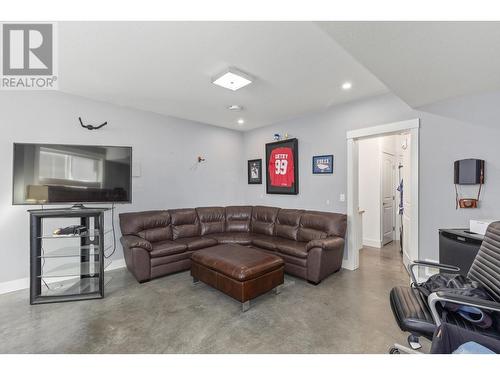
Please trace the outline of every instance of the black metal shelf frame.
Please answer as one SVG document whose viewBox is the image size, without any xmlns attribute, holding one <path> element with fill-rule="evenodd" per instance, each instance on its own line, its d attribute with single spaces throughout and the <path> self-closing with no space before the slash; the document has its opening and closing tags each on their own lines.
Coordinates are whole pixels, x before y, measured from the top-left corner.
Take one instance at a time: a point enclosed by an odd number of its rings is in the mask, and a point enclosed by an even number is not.
<svg viewBox="0 0 500 375">
<path fill-rule="evenodd" d="M 104 239 L 105 235 L 104 226 L 104 214 L 109 208 L 85 208 L 47 209 L 29 210 L 30 218 L 30 304 L 36 304 L 104 298 Z M 66 289 L 70 293 L 50 293 L 46 295 L 42 294 L 43 273 L 42 273 L 44 257 L 42 248 L 44 239 L 58 240 L 56 238 L 75 238 L 80 240 L 79 249 L 79 265 L 80 271 L 75 282 L 75 287 Z M 79 218 L 81 225 L 85 226 L 92 235 L 86 234 L 79 236 L 50 236 L 43 236 L 43 221 L 50 218 Z M 89 268 L 91 264 L 98 265 L 98 272 Z"/>
</svg>

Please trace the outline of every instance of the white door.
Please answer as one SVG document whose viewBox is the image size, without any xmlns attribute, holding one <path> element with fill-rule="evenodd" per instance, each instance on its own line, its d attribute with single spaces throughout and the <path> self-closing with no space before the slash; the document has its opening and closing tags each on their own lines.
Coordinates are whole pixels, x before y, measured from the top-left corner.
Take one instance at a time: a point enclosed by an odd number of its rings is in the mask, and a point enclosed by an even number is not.
<svg viewBox="0 0 500 375">
<path fill-rule="evenodd" d="M 394 181 L 395 161 L 395 156 L 387 153 L 382 153 L 382 190 L 381 188 L 382 196 L 382 246 L 394 240 L 395 222 L 395 189 L 396 189 Z"/>
<path fill-rule="evenodd" d="M 412 183 L 412 161 L 411 156 L 412 152 L 411 141 L 411 136 L 408 134 L 404 135 L 405 141 L 405 147 L 402 152 L 403 158 L 402 164 L 403 164 L 402 172 L 403 186 L 403 215 L 402 219 L 403 231 L 403 261 L 406 266 L 413 260 L 419 259 L 417 249 L 412 249 L 411 235 L 412 235 L 411 231 L 412 225 L 411 221 L 412 213 L 412 193 L 411 189 Z"/>
</svg>

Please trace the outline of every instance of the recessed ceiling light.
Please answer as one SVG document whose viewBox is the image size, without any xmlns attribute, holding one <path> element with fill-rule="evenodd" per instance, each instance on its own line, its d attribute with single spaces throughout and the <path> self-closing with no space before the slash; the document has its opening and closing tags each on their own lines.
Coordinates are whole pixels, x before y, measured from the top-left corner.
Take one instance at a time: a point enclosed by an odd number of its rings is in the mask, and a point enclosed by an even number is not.
<svg viewBox="0 0 500 375">
<path fill-rule="evenodd" d="M 342 85 L 342 89 L 344 90 L 348 90 L 352 88 L 352 83 L 350 82 L 344 82 Z"/>
<path fill-rule="evenodd" d="M 245 108 L 243 106 L 239 105 L 231 105 L 226 108 L 232 111 L 241 111 Z"/>
<path fill-rule="evenodd" d="M 244 119 L 238 119 L 237 122 L 239 125 L 243 125 L 245 123 Z"/>
<path fill-rule="evenodd" d="M 235 91 L 252 83 L 252 79 L 246 74 L 235 69 L 230 69 L 212 80 L 213 85 L 214 84 L 230 90 Z"/>
</svg>

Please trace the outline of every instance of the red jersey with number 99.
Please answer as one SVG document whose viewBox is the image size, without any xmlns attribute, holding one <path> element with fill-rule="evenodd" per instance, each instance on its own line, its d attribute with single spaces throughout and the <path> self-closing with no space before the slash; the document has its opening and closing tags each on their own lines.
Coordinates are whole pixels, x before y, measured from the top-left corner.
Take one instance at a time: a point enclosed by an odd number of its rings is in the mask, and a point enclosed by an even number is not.
<svg viewBox="0 0 500 375">
<path fill-rule="evenodd" d="M 272 150 L 269 161 L 268 169 L 272 187 L 273 186 L 280 187 L 291 187 L 294 183 L 294 163 L 292 149 L 288 147 L 280 147 Z"/>
</svg>

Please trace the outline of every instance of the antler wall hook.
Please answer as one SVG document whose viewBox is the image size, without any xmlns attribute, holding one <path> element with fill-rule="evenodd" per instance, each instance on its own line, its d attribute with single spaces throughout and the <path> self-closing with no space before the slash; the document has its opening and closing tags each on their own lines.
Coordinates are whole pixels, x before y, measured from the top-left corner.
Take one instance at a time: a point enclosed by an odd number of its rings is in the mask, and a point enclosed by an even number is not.
<svg viewBox="0 0 500 375">
<path fill-rule="evenodd" d="M 108 124 L 105 122 L 100 125 L 96 126 L 90 125 L 84 125 L 82 121 L 81 117 L 78 117 L 79 121 L 82 127 L 87 129 L 90 130 L 96 130 L 101 128 Z"/>
</svg>

